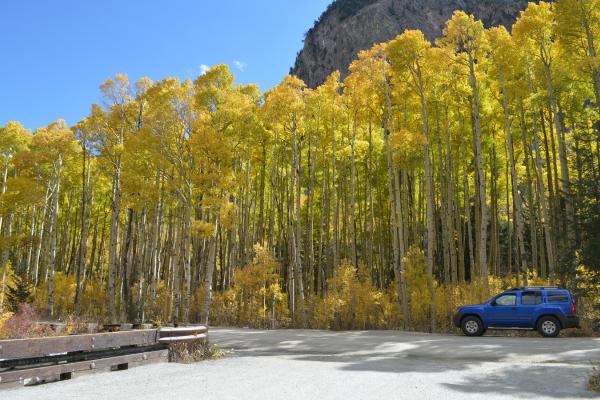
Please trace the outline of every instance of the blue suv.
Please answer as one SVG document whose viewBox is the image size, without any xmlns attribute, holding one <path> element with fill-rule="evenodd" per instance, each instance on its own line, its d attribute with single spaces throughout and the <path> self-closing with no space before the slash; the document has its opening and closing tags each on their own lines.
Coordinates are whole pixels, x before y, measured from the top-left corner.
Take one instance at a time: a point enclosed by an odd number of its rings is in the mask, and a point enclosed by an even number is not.
<svg viewBox="0 0 600 400">
<path fill-rule="evenodd" d="M 537 330 L 543 337 L 557 337 L 562 329 L 573 328 L 579 328 L 579 319 L 576 313 L 573 298 L 569 290 L 558 287 L 521 287 L 508 290 L 492 298 L 483 304 L 463 306 L 458 309 L 454 317 L 454 323 L 456 327 L 460 327 L 466 336 L 481 336 L 489 329 L 520 329 Z"/>
</svg>

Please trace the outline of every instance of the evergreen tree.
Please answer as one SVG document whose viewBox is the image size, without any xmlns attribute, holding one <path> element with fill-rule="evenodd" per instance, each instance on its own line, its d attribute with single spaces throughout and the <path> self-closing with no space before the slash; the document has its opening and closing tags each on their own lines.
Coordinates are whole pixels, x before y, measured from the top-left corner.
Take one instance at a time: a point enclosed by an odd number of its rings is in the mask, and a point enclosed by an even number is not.
<svg viewBox="0 0 600 400">
<path fill-rule="evenodd" d="M 27 277 L 19 274 L 14 274 L 12 279 L 13 283 L 7 287 L 6 296 L 6 303 L 8 310 L 14 313 L 17 313 L 21 304 L 30 302 L 32 293 L 32 287 Z"/>
</svg>

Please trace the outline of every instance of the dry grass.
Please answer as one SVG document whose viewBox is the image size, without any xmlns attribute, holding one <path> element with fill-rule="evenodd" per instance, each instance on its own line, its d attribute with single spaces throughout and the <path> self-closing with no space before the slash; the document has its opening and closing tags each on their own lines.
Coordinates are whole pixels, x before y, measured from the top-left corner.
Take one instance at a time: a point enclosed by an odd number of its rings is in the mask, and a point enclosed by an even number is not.
<svg viewBox="0 0 600 400">
<path fill-rule="evenodd" d="M 588 384 L 588 388 L 593 391 L 600 392 L 600 364 L 598 364 L 598 365 L 594 367 L 592 376 L 590 378 Z"/>
<path fill-rule="evenodd" d="M 182 363 L 192 363 L 207 360 L 223 358 L 224 352 L 217 346 L 206 341 L 201 342 L 193 342 L 177 343 L 169 345 L 169 357 L 170 361 Z"/>
</svg>

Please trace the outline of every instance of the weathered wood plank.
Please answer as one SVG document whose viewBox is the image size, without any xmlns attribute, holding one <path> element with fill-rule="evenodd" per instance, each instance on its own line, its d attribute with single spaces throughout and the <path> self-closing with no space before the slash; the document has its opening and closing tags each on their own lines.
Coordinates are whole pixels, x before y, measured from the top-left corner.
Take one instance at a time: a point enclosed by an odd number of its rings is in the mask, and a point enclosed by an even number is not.
<svg viewBox="0 0 600 400">
<path fill-rule="evenodd" d="M 69 378 L 78 373 L 94 371 L 103 371 L 114 367 L 127 365 L 127 367 L 148 363 L 168 361 L 168 350 L 159 350 L 149 352 L 126 355 L 108 358 L 55 365 L 13 371 L 9 371 L 0 373 L 0 388 L 16 384 L 14 383 L 22 384 L 37 383 L 50 380 L 58 380 L 62 374 L 69 374 Z"/>
<path fill-rule="evenodd" d="M 190 326 L 188 327 L 176 327 L 178 328 L 168 327 L 160 328 L 158 332 L 158 337 L 161 338 L 176 337 L 191 336 L 204 335 L 208 335 L 208 331 L 207 327 L 203 326 Z"/>
<path fill-rule="evenodd" d="M 54 337 L 29 339 L 5 340 L 0 341 L 0 359 L 8 359 L 38 357 L 46 356 L 54 354 L 78 351 L 89 351 L 128 346 L 141 346 L 157 344 L 157 329 L 146 330 L 91 334 Z"/>
<path fill-rule="evenodd" d="M 162 337 L 158 340 L 160 344 L 161 343 L 175 343 L 179 342 L 200 341 L 208 339 L 206 334 L 199 334 L 197 335 L 178 336 L 166 337 Z"/>
</svg>

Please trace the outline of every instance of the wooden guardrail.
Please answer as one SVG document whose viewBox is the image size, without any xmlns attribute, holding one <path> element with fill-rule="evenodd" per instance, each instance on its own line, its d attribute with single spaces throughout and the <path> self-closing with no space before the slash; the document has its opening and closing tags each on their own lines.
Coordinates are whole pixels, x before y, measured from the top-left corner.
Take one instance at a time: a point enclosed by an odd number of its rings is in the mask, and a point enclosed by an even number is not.
<svg viewBox="0 0 600 400">
<path fill-rule="evenodd" d="M 83 351 L 91 351 L 109 348 L 114 348 L 128 346 L 138 346 L 151 345 L 156 343 L 157 329 L 151 329 L 149 330 L 127 331 L 119 332 L 77 335 L 42 338 L 7 340 L 0 341 L 0 360 L 7 359 L 38 357 L 49 356 L 56 353 Z"/>
<path fill-rule="evenodd" d="M 172 343 L 207 340 L 209 330 L 203 326 L 138 330 L 41 338 L 9 340 L 0 340 L 0 388 L 18 385 L 29 385 L 73 378 L 75 374 L 80 374 L 100 371 L 121 370 L 148 363 L 169 361 L 168 345 Z"/>
<path fill-rule="evenodd" d="M 207 339 L 208 335 L 208 329 L 204 326 L 191 326 L 189 327 L 167 327 L 159 329 L 159 336 L 158 343 L 165 343 L 186 342 L 193 341 L 202 341 Z"/>
</svg>

